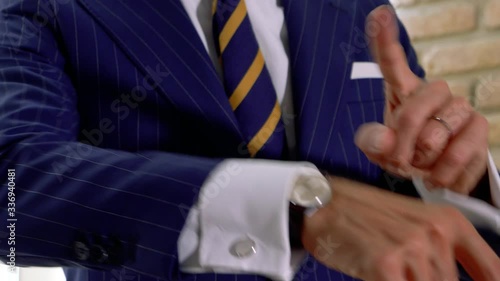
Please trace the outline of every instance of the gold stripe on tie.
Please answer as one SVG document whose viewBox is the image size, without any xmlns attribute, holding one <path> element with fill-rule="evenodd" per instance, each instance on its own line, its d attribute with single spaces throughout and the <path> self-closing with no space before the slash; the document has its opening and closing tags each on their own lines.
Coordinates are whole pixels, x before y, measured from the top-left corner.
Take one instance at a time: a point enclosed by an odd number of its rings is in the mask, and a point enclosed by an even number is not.
<svg viewBox="0 0 500 281">
<path fill-rule="evenodd" d="M 229 99 L 233 112 L 238 107 L 245 98 L 257 80 L 261 73 L 264 67 L 265 62 L 262 54 L 259 48 L 256 56 L 253 61 L 250 67 L 232 94 Z"/>
<path fill-rule="evenodd" d="M 217 0 L 213 0 L 212 5 L 212 18 L 215 14 L 217 9 L 217 2 L 218 2 Z"/>
<path fill-rule="evenodd" d="M 279 121 L 281 117 L 281 109 L 279 104 L 276 100 L 276 103 L 271 113 L 265 123 L 261 128 L 257 134 L 252 138 L 248 145 L 249 152 L 251 157 L 255 157 L 257 153 L 269 139 L 275 130 Z"/>
<path fill-rule="evenodd" d="M 244 19 L 247 13 L 246 6 L 243 0 L 241 0 L 237 6 L 226 23 L 219 36 L 220 49 L 220 53 L 222 54 L 241 23 Z"/>
</svg>

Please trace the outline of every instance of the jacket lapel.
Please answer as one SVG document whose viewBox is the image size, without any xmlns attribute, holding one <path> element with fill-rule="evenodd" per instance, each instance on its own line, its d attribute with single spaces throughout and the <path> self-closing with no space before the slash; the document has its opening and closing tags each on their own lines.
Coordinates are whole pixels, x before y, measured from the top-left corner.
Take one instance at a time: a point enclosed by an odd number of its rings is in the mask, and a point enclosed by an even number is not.
<svg viewBox="0 0 500 281">
<path fill-rule="evenodd" d="M 289 34 L 290 58 L 294 95 L 294 105 L 296 117 L 298 153 L 301 160 L 308 160 L 320 166 L 328 165 L 327 157 L 331 157 L 332 144 L 339 141 L 332 138 L 332 133 L 338 121 L 340 110 L 343 106 L 344 100 L 342 93 L 349 92 L 348 88 L 352 87 L 349 75 L 352 67 L 349 58 L 343 54 L 343 46 L 350 44 L 354 22 L 354 11 L 356 1 L 332 0 L 316 0 L 312 1 L 300 0 L 283 0 L 287 29 Z"/>
<path fill-rule="evenodd" d="M 170 74 L 158 84 L 157 92 L 166 98 L 180 110 L 192 116 L 207 120 L 215 130 L 214 137 L 231 136 L 239 143 L 243 138 L 221 83 L 213 65 L 190 19 L 179 0 L 78 0 L 117 43 L 145 75 L 154 75 L 155 70 L 159 69 Z M 311 161 L 320 166 L 330 160 L 325 158 L 331 154 L 332 143 L 336 143 L 333 132 L 338 123 L 339 113 L 345 102 L 345 93 L 351 92 L 353 85 L 349 78 L 352 62 L 345 52 L 345 46 L 351 45 L 356 1 L 332 0 L 282 0 L 289 37 L 290 62 L 292 70 L 296 131 L 299 159 Z"/>
<path fill-rule="evenodd" d="M 154 77 L 154 71 L 168 72 L 167 78 L 161 80 L 158 84 L 157 91 L 171 102 L 179 110 L 196 118 L 202 118 L 219 130 L 234 135 L 237 139 L 241 138 L 241 134 L 225 93 L 224 89 L 211 60 L 190 19 L 179 0 L 78 0 L 111 36 L 144 74 Z"/>
</svg>

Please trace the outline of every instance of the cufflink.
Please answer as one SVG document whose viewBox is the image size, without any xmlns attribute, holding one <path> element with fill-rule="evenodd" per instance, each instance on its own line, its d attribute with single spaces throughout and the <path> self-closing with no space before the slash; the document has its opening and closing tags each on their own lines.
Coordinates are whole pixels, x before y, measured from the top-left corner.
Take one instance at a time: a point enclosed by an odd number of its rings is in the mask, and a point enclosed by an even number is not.
<svg viewBox="0 0 500 281">
<path fill-rule="evenodd" d="M 315 209 L 324 207 L 325 205 L 329 203 L 332 197 L 332 193 L 331 188 L 329 183 L 325 177 L 321 175 L 314 176 L 306 175 L 301 175 L 296 181 L 291 193 L 290 200 L 293 204 L 301 206 L 305 208 L 315 208 Z"/>
<path fill-rule="evenodd" d="M 256 245 L 255 241 L 247 237 L 247 238 L 237 241 L 231 246 L 230 251 L 232 255 L 237 257 L 240 258 L 245 258 L 253 255 L 257 253 Z"/>
<path fill-rule="evenodd" d="M 90 255 L 90 250 L 86 244 L 80 241 L 76 241 L 73 246 L 74 254 L 76 259 L 80 261 L 86 261 L 89 259 Z"/>
</svg>

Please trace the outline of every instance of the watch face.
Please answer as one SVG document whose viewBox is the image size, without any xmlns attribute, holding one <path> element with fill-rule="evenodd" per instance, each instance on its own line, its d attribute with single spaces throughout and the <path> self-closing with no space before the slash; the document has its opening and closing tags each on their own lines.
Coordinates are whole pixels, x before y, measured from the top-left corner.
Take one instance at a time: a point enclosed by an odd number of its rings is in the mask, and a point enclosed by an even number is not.
<svg viewBox="0 0 500 281">
<path fill-rule="evenodd" d="M 329 183 L 326 178 L 321 175 L 300 175 L 296 181 L 292 192 L 290 200 L 295 204 L 308 208 L 322 208 L 331 200 L 332 194 L 331 188 Z"/>
</svg>

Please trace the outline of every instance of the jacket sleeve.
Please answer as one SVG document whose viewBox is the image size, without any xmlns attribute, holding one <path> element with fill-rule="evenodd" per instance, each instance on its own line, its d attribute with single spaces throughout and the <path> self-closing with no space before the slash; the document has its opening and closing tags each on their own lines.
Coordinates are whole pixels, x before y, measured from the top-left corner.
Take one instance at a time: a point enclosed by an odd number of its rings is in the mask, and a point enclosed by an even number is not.
<svg viewBox="0 0 500 281">
<path fill-rule="evenodd" d="M 100 148 L 78 141 L 79 117 L 77 110 L 77 97 L 71 81 L 64 71 L 65 61 L 54 35 L 55 24 L 36 15 L 40 4 L 50 1 L 16 1 L 0 0 L 0 219 L 2 227 L 0 231 L 0 258 L 7 263 L 15 260 L 15 265 L 54 266 L 66 265 L 105 269 L 122 266 L 153 276 L 170 279 L 168 275 L 174 274 L 177 262 L 177 240 L 191 206 L 196 201 L 200 187 L 219 160 L 200 158 L 154 151 L 139 154 Z M 6 229 L 5 222 L 12 227 Z"/>
</svg>

